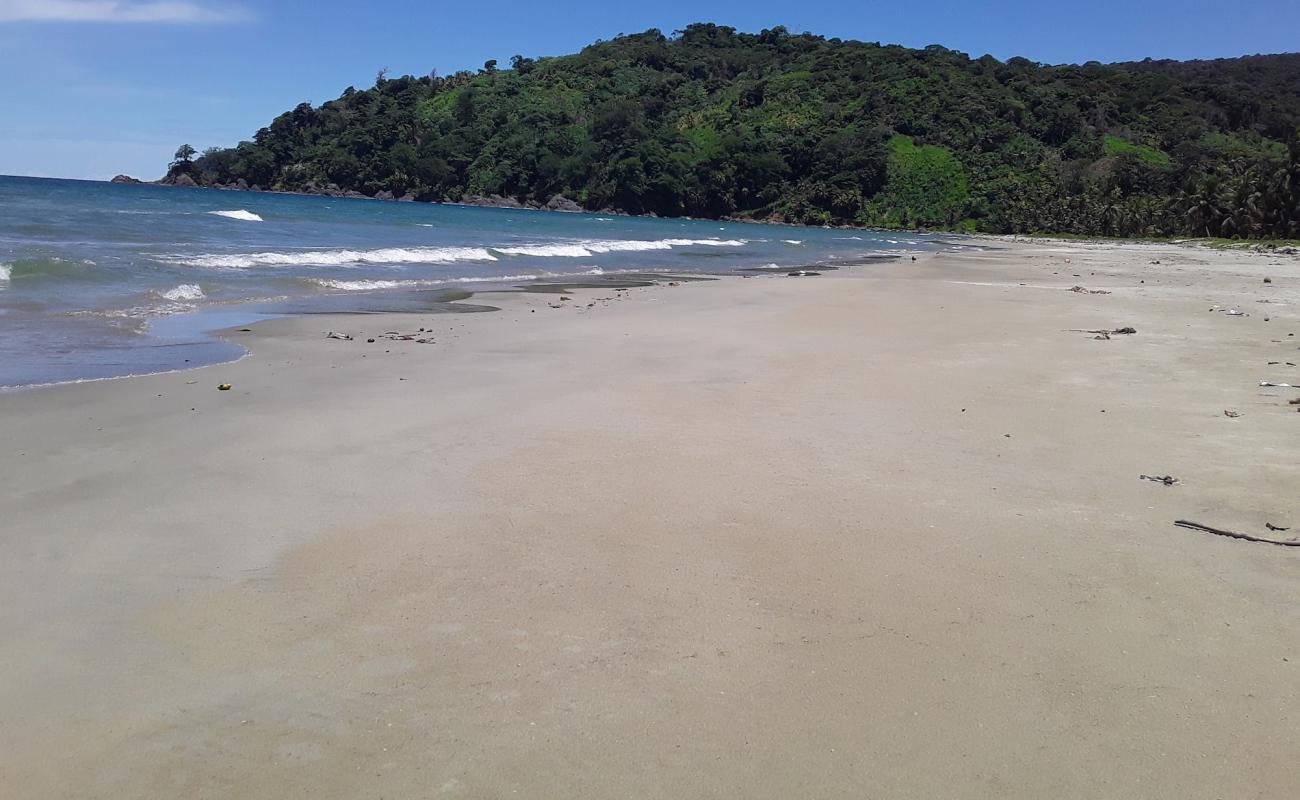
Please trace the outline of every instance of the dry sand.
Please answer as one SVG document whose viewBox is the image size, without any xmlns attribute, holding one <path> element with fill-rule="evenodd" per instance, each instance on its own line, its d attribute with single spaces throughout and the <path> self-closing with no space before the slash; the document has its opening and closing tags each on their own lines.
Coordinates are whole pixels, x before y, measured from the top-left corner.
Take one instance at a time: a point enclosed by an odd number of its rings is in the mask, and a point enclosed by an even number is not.
<svg viewBox="0 0 1300 800">
<path fill-rule="evenodd" d="M 994 242 L 999 249 L 802 278 L 760 277 L 615 292 L 583 290 L 557 311 L 547 295 L 491 296 L 501 313 L 432 317 L 300 317 L 229 334 L 253 353 L 235 365 L 0 395 L 0 795 L 6 798 L 831 797 L 932 798 L 1291 798 L 1300 790 L 1300 549 L 1241 542 L 1173 527 L 1178 518 L 1267 535 L 1266 522 L 1300 531 L 1300 420 L 1289 391 L 1258 387 L 1261 379 L 1300 383 L 1300 351 L 1300 264 L 1295 259 L 1171 247 Z M 437 344 L 364 340 L 369 334 L 432 327 Z M 1128 326 L 1140 332 L 1103 341 L 1065 329 Z M 1181 478 L 1174 487 L 1138 480 L 1141 473 Z M 1112 294 L 1071 294 L 1076 283 Z"/>
</svg>

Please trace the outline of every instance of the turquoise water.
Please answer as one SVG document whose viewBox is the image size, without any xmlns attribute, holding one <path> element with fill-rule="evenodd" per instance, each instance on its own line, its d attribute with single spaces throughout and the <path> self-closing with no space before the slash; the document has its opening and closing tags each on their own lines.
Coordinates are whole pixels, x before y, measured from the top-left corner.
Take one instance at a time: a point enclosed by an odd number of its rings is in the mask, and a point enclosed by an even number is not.
<svg viewBox="0 0 1300 800">
<path fill-rule="evenodd" d="M 43 179 L 0 177 L 0 388 L 164 371 L 237 358 L 242 350 L 205 334 L 210 329 L 253 321 L 262 315 L 316 311 L 422 308 L 445 310 L 436 297 L 439 289 L 501 290 L 540 281 L 647 271 L 723 274 L 761 266 L 793 267 L 928 250 L 952 245 L 923 235 L 528 211 Z"/>
</svg>

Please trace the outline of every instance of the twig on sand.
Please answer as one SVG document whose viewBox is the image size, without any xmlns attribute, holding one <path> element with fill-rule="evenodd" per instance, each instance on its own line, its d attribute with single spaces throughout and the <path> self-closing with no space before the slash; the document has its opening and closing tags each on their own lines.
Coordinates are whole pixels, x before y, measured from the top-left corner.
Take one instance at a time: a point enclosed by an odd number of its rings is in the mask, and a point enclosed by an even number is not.
<svg viewBox="0 0 1300 800">
<path fill-rule="evenodd" d="M 1174 524 L 1179 527 L 1206 532 L 1216 535 L 1256 542 L 1285 546 L 1300 547 L 1300 539 L 1282 540 L 1255 536 L 1247 534 L 1219 529 L 1186 520 L 1177 520 Z"/>
<path fill-rule="evenodd" d="M 1080 285 L 1077 285 L 1070 288 L 1068 291 L 1083 294 L 1106 295 L 1111 294 L 1111 291 L 1097 289 L 1095 290 L 1084 287 Z"/>
<path fill-rule="evenodd" d="M 1143 475 L 1138 476 L 1142 479 L 1163 484 L 1167 486 L 1171 486 L 1179 483 L 1179 479 L 1170 475 L 1160 476 Z"/>
</svg>

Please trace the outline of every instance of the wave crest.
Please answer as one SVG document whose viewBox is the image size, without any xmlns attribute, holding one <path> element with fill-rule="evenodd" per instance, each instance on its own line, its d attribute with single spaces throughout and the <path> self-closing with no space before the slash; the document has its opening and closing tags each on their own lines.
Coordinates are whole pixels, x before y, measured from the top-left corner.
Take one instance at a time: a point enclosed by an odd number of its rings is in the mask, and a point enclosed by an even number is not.
<svg viewBox="0 0 1300 800">
<path fill-rule="evenodd" d="M 533 274 L 467 276 L 454 278 L 421 280 L 413 279 L 398 280 L 386 279 L 375 279 L 353 280 L 314 278 L 305 279 L 307 283 L 323 288 L 342 291 L 371 291 L 387 289 L 428 287 L 462 283 L 514 282 L 560 276 L 554 273 Z"/>
<path fill-rule="evenodd" d="M 87 267 L 94 267 L 97 263 L 89 259 L 75 260 L 56 257 L 19 259 L 9 262 L 0 262 L 0 281 L 10 281 L 17 278 L 89 278 Z"/>
<path fill-rule="evenodd" d="M 202 299 L 206 296 L 198 284 L 181 284 L 173 288 L 165 291 L 157 292 L 158 296 L 164 299 L 179 302 L 186 301 L 190 301 Z"/>
<path fill-rule="evenodd" d="M 206 212 L 209 214 L 236 220 L 260 222 L 264 220 L 258 214 L 242 209 L 236 210 L 217 210 Z"/>
<path fill-rule="evenodd" d="M 658 250 L 669 250 L 675 247 L 702 246 L 725 247 L 741 247 L 747 244 L 745 240 L 701 239 L 661 239 L 659 240 L 596 240 L 546 244 L 533 244 L 503 247 L 491 247 L 496 252 L 504 255 L 542 257 L 567 257 L 584 258 L 599 254 L 615 252 L 634 252 Z"/>
<path fill-rule="evenodd" d="M 174 257 L 167 260 L 177 264 L 199 267 L 239 269 L 263 266 L 343 266 L 353 264 L 375 264 L 420 263 L 435 264 L 465 261 L 480 261 L 489 262 L 498 260 L 484 247 L 418 247 L 414 248 L 383 248 L 371 250 L 330 250 L 233 254 L 203 254 L 191 257 Z"/>
</svg>

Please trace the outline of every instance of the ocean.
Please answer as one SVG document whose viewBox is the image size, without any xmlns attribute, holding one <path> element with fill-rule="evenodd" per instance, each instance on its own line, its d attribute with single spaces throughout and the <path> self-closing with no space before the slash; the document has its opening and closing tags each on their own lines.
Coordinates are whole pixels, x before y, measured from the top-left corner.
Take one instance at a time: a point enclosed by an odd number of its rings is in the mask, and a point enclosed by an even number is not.
<svg viewBox="0 0 1300 800">
<path fill-rule="evenodd" d="M 627 273 L 734 274 L 744 270 L 858 263 L 870 258 L 965 246 L 949 237 L 786 226 L 518 210 L 0 176 L 0 389 L 176 370 L 238 358 L 244 351 L 208 332 L 274 315 L 332 311 L 451 310 L 452 292 L 517 290 L 540 281 L 610 280 Z"/>
</svg>

